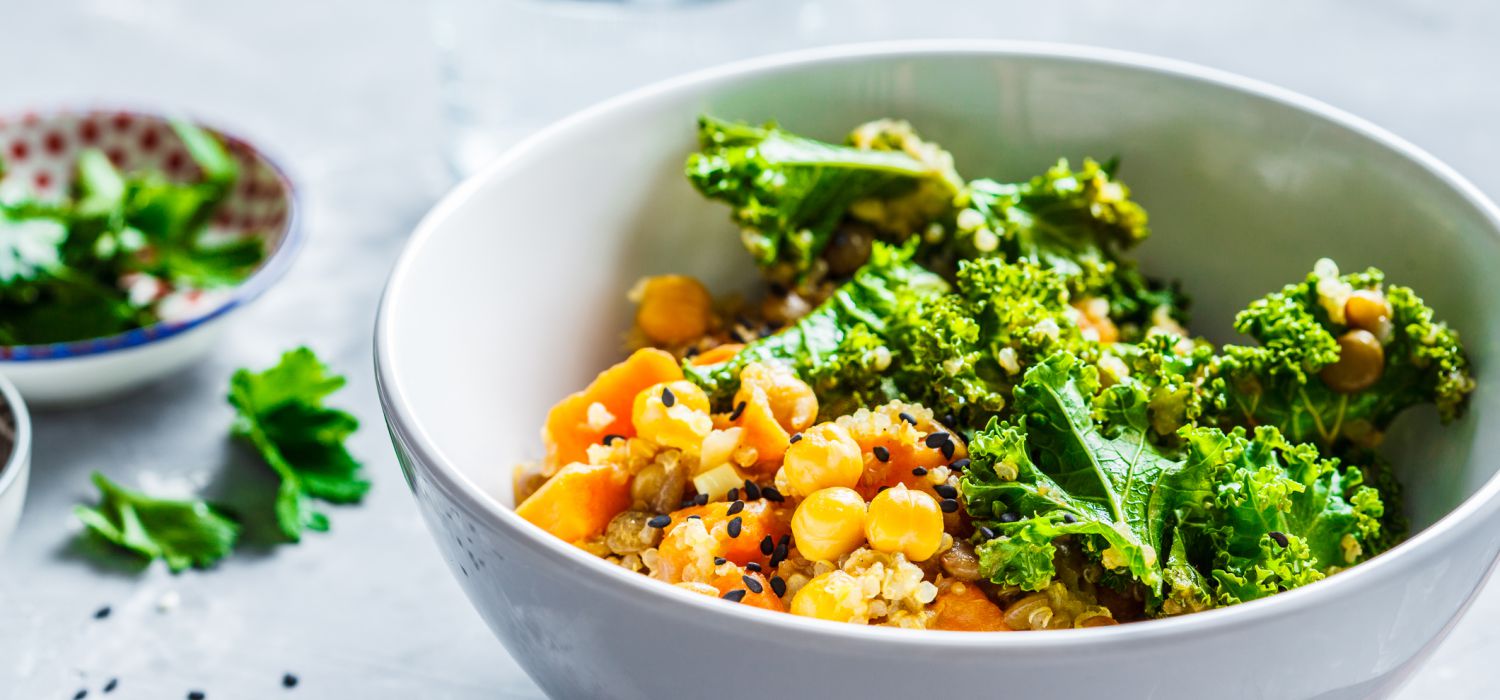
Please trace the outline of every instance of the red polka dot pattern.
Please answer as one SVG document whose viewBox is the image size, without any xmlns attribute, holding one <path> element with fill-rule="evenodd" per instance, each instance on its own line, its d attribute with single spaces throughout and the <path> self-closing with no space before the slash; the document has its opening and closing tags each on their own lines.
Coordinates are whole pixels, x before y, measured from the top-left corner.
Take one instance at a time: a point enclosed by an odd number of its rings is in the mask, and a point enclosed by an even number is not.
<svg viewBox="0 0 1500 700">
<path fill-rule="evenodd" d="M 201 175 L 165 118 L 140 113 L 91 111 L 83 112 L 24 113 L 0 118 L 0 155 L 5 161 L 4 179 L 0 179 L 0 196 L 28 196 L 51 202 L 65 196 L 70 188 L 77 154 L 86 147 L 102 149 L 116 166 L 126 171 L 159 170 L 175 181 L 196 179 Z M 291 194 L 290 185 L 249 143 L 221 134 L 229 151 L 241 167 L 240 181 L 210 225 L 209 235 L 221 238 L 257 234 L 266 235 L 268 246 L 274 248 L 285 233 Z"/>
</svg>

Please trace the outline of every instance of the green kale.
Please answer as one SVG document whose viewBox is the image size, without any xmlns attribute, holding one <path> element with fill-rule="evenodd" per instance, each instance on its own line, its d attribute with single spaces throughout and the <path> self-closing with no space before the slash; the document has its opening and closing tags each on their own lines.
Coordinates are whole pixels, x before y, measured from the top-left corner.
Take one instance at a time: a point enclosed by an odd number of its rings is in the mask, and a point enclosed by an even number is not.
<svg viewBox="0 0 1500 700">
<path fill-rule="evenodd" d="M 1218 603 L 1231 604 L 1265 596 L 1320 580 L 1326 575 L 1372 556 L 1386 541 L 1380 521 L 1385 507 L 1375 489 L 1363 485 L 1360 470 L 1341 468 L 1337 460 L 1323 459 L 1313 445 L 1291 443 L 1273 427 L 1260 427 L 1250 439 L 1241 428 L 1226 434 L 1210 427 L 1187 430 L 1188 457 L 1183 468 L 1169 475 L 1158 499 L 1158 512 L 1175 525 L 1190 559 L 1213 577 Z"/>
<path fill-rule="evenodd" d="M 238 412 L 232 433 L 252 444 L 280 479 L 276 505 L 276 520 L 283 534 L 292 541 L 299 541 L 304 529 L 327 531 L 328 517 L 312 508 L 311 498 L 336 503 L 360 502 L 371 484 L 361 477 L 362 465 L 347 451 L 344 442 L 359 426 L 353 414 L 324 406 L 324 399 L 344 385 L 344 377 L 332 375 L 311 350 L 301 348 L 285 353 L 277 365 L 257 374 L 241 368 L 231 379 L 229 401 Z"/>
<path fill-rule="evenodd" d="M 977 545 L 982 573 L 996 583 L 1038 591 L 1054 578 L 1058 538 L 1071 538 L 1111 576 L 1145 587 L 1149 611 L 1167 616 L 1237 602 L 1312 582 L 1381 550 L 1391 542 L 1380 523 L 1386 509 L 1378 491 L 1363 484 L 1363 473 L 1320 457 L 1315 446 L 1291 444 L 1275 428 L 1261 427 L 1250 440 L 1240 429 L 1227 433 L 1211 427 L 1183 427 L 1176 447 L 1158 445 L 1151 415 L 1151 386 L 1127 377 L 1102 387 L 1097 368 L 1061 352 L 1032 367 L 1015 391 L 1015 418 L 980 430 L 969 444 L 971 464 L 960 485 L 967 508 L 977 524 L 998 536 Z"/>
<path fill-rule="evenodd" d="M 996 256 L 1012 262 L 1022 261 L 1054 271 L 1066 280 L 1072 299 L 1105 298 L 1110 304 L 1110 316 L 1116 323 L 1139 329 L 1151 326 L 1158 308 L 1179 320 L 1185 319 L 1186 299 L 1174 288 L 1149 281 L 1123 253 L 1150 236 L 1145 210 L 1130 198 L 1129 189 L 1113 177 L 1115 166 L 1087 159 L 1077 172 L 1063 159 L 1045 173 L 1024 183 L 1009 184 L 988 180 L 973 180 L 959 197 L 958 207 L 948 225 L 953 232 L 924 250 L 924 261 L 937 269 L 951 269 L 961 260 Z"/>
<path fill-rule="evenodd" d="M 948 289 L 945 281 L 910 261 L 911 247 L 897 248 L 876 243 L 869 262 L 826 301 L 791 326 L 775 334 L 750 343 L 733 358 L 725 362 L 704 366 L 684 364 L 685 375 L 705 389 L 716 406 L 726 407 L 737 389 L 740 370 L 752 362 L 787 364 L 815 389 L 825 414 L 832 409 L 878 404 L 888 399 L 889 384 L 879 379 L 892 361 L 891 319 L 899 306 L 911 300 L 940 293 Z"/>
<path fill-rule="evenodd" d="M 1151 590 L 1159 590 L 1163 580 L 1159 556 L 1160 533 L 1149 519 L 1154 484 L 1175 462 L 1151 444 L 1147 394 L 1131 383 L 1119 383 L 1101 391 L 1097 369 L 1066 353 L 1057 353 L 1031 368 L 1015 391 L 1017 418 L 1004 424 L 993 423 L 974 437 L 970 445 L 971 465 L 960 485 L 970 515 L 1000 536 L 978 545 L 981 571 L 993 581 L 1039 591 L 1053 577 L 1054 540 L 1067 535 L 1081 541 L 1085 549 L 1108 571 L 1125 574 Z"/>
<path fill-rule="evenodd" d="M 1307 279 L 1256 301 L 1236 317 L 1235 328 L 1259 342 L 1258 346 L 1224 346 L 1215 371 L 1225 379 L 1228 403 L 1220 421 L 1226 425 L 1274 425 L 1293 442 L 1314 442 L 1327 454 L 1335 454 L 1346 445 L 1371 446 L 1397 415 L 1411 406 L 1433 403 L 1444 421 L 1460 416 L 1475 385 L 1457 333 L 1434 319 L 1434 312 L 1408 288 L 1385 284 L 1379 269 L 1340 277 L 1331 261 L 1324 260 Z M 1339 336 L 1349 331 L 1341 300 L 1358 290 L 1378 291 L 1390 305 L 1389 325 L 1376 334 L 1382 345 L 1384 364 L 1378 380 L 1366 388 L 1348 393 L 1335 390 L 1322 379 L 1319 372 L 1340 360 Z"/>
<path fill-rule="evenodd" d="M 940 415 L 952 415 L 958 427 L 980 427 L 1006 407 L 1011 391 L 1027 368 L 1062 348 L 1087 353 L 1078 325 L 1071 320 L 1064 279 L 1054 271 L 1026 263 L 1010 264 L 995 257 L 959 263 L 954 294 L 915 296 L 900 306 L 892 347 L 898 355 L 893 365 L 895 382 L 913 399 L 935 410 Z"/>
<path fill-rule="evenodd" d="M 704 196 L 730 204 L 744 244 L 760 267 L 774 279 L 788 281 L 804 279 L 832 240 L 839 225 L 850 213 L 888 233 L 888 240 L 901 241 L 947 210 L 962 183 L 952 168 L 951 156 L 920 140 L 903 124 L 886 122 L 854 133 L 864 147 L 835 145 L 791 134 L 773 125 L 760 127 L 702 117 L 699 122 L 700 152 L 691 155 L 685 167 L 690 181 Z"/>
<path fill-rule="evenodd" d="M 172 500 L 155 498 L 127 490 L 95 471 L 91 479 L 100 491 L 100 503 L 95 507 L 77 506 L 74 513 L 90 531 L 105 541 L 135 553 L 148 560 L 163 558 L 174 573 L 190 566 L 206 568 L 228 555 L 239 536 L 240 526 L 201 500 Z"/>
</svg>

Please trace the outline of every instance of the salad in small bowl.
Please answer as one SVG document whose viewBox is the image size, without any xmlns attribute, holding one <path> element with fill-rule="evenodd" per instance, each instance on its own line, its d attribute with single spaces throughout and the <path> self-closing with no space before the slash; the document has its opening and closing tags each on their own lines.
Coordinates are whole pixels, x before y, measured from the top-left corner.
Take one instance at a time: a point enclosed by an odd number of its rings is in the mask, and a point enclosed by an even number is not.
<svg viewBox="0 0 1500 700">
<path fill-rule="evenodd" d="M 107 399 L 166 375 L 208 352 L 226 314 L 258 295 L 284 270 L 297 245 L 296 206 L 291 184 L 282 170 L 248 142 L 185 120 L 129 111 L 84 110 L 21 114 L 0 119 L 0 367 L 33 403 L 44 405 Z"/>
</svg>

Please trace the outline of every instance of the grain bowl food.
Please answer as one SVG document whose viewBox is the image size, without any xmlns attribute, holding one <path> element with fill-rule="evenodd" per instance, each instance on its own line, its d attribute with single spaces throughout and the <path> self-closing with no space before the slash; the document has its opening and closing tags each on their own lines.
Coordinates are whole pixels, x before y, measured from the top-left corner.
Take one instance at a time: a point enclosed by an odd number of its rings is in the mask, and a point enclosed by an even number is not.
<svg viewBox="0 0 1500 700">
<path fill-rule="evenodd" d="M 842 145 L 815 141 L 782 129 L 703 119 L 686 175 L 701 194 L 729 205 L 745 247 L 767 281 L 760 299 L 718 298 L 690 276 L 645 278 L 629 293 L 637 308 L 630 355 L 547 413 L 544 458 L 515 471 L 517 514 L 582 549 L 662 582 L 739 604 L 840 622 L 941 630 L 996 631 L 1089 627 L 1190 613 L 1256 599 L 1315 582 L 1381 553 L 1405 536 L 1400 486 L 1378 448 L 1391 420 L 1412 406 L 1431 403 L 1445 421 L 1461 416 L 1475 384 L 1459 339 L 1411 289 L 1387 281 L 1377 269 L 1344 274 L 1331 259 L 1316 260 L 1309 275 L 1248 305 L 1233 321 L 1249 342 L 1216 344 L 1189 334 L 1188 298 L 1175 284 L 1144 275 L 1127 252 L 1149 236 L 1148 216 L 1119 178 L 1116 162 L 1061 162 L 1023 183 L 963 179 L 951 155 L 901 120 L 858 125 Z"/>
</svg>

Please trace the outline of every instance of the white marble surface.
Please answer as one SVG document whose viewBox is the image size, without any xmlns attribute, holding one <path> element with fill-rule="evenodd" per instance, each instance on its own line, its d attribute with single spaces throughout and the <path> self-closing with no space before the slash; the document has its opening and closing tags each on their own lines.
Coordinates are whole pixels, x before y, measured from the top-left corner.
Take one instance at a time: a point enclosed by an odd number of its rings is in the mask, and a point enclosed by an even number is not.
<svg viewBox="0 0 1500 700">
<path fill-rule="evenodd" d="M 450 185 L 458 111 L 444 105 L 444 85 L 503 141 L 593 99 L 654 78 L 735 57 L 817 43 L 880 38 L 989 37 L 1068 41 L 1145 51 L 1199 62 L 1291 87 L 1372 119 L 1448 160 L 1492 195 L 1500 195 L 1499 99 L 1493 71 L 1500 66 L 1500 6 L 1476 1 L 1365 0 L 1239 3 L 1082 1 L 1073 3 L 732 0 L 683 10 L 628 14 L 535 2 L 499 9 L 459 0 L 427 4 L 268 0 L 252 3 L 127 0 L 39 3 L 1 2 L 0 64 L 8 68 L 0 109 L 79 102 L 170 106 L 228 123 L 283 156 L 304 190 L 309 244 L 288 278 L 242 317 L 214 359 L 180 378 L 109 406 L 38 415 L 32 493 L 19 535 L 0 560 L 0 699 L 66 698 L 119 678 L 111 698 L 180 698 L 196 688 L 212 698 L 523 698 L 541 695 L 477 619 L 435 554 L 390 453 L 374 396 L 369 342 L 375 304 L 383 278 L 415 220 Z M 292 546 L 249 548 L 211 572 L 130 571 L 80 555 L 69 508 L 89 496 L 87 473 L 97 468 L 127 483 L 227 492 L 261 479 L 253 462 L 226 440 L 225 384 L 234 367 L 268 365 L 281 349 L 309 342 L 352 380 L 340 399 L 366 421 L 352 448 L 367 461 L 376 486 L 363 506 L 332 509 L 333 530 Z M 1500 696 L 1493 658 L 1500 652 L 1500 587 L 1492 586 L 1402 694 L 1408 698 Z M 445 59 L 433 44 L 433 16 L 454 19 L 461 48 Z M 286 671 L 302 679 L 292 692 L 279 685 Z M 92 616 L 104 604 L 113 610 L 104 621 Z M 501 68 L 476 70 L 473 59 Z"/>
</svg>

